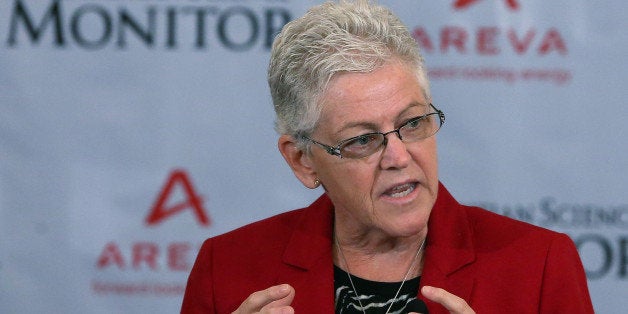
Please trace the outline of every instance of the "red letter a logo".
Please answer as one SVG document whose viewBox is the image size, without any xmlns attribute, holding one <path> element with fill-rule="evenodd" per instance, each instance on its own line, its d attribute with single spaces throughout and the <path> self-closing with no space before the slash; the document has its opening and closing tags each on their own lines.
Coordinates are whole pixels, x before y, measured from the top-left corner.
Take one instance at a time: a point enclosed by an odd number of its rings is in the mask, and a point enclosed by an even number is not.
<svg viewBox="0 0 628 314">
<path fill-rule="evenodd" d="M 156 202 L 146 218 L 147 225 L 154 225 L 159 223 L 168 217 L 188 208 L 192 209 L 199 223 L 204 226 L 210 226 L 210 220 L 206 214 L 202 204 L 202 200 L 200 196 L 196 194 L 186 173 L 182 170 L 174 170 L 170 175 L 166 184 L 160 193 Z M 187 200 L 183 202 L 170 207 L 171 208 L 165 208 L 166 202 L 172 194 L 175 185 L 180 185 L 187 197 Z"/>
</svg>

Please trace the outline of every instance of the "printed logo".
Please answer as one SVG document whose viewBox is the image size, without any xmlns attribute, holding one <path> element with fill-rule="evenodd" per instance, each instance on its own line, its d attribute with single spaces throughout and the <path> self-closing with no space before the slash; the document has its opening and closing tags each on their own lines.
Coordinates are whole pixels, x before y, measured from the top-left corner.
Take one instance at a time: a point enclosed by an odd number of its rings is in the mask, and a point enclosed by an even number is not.
<svg viewBox="0 0 628 314">
<path fill-rule="evenodd" d="M 53 47 L 65 50 L 69 48 L 81 49 L 90 51 L 111 48 L 122 51 L 132 48 L 142 47 L 151 50 L 173 50 L 212 51 L 219 49 L 236 52 L 264 50 L 270 50 L 273 38 L 292 18 L 292 13 L 286 8 L 274 6 L 266 8 L 258 8 L 236 4 L 223 5 L 218 2 L 235 2 L 214 0 L 201 3 L 197 0 L 177 1 L 144 1 L 152 4 L 144 6 L 131 5 L 119 7 L 123 1 L 69 1 L 49 0 L 27 1 L 16 0 L 11 11 L 1 12 L 0 19 L 9 26 L 6 42 L 7 47 L 17 49 L 24 47 Z"/>
<path fill-rule="evenodd" d="M 461 9 L 465 9 L 475 3 L 479 1 L 480 0 L 456 0 L 454 3 L 454 8 L 459 10 Z M 514 11 L 515 10 L 519 10 L 520 6 L 517 0 L 504 0 L 508 8 Z"/>
<path fill-rule="evenodd" d="M 206 227 L 210 225 L 210 220 L 203 206 L 203 201 L 201 196 L 197 194 L 192 185 L 191 181 L 185 171 L 178 169 L 173 171 L 168 178 L 154 205 L 145 219 L 146 224 L 150 226 L 159 224 L 164 220 L 187 209 L 191 210 L 199 224 Z M 181 188 L 186 197 L 184 201 L 170 206 L 167 205 L 169 199 L 171 199 L 177 186 Z"/>
<path fill-rule="evenodd" d="M 95 266 L 98 271 L 91 280 L 90 287 L 93 294 L 97 296 L 114 296 L 135 297 L 148 296 L 180 298 L 184 293 L 186 285 L 186 279 L 191 269 L 200 245 L 196 240 L 192 241 L 182 239 L 158 240 L 147 238 L 147 234 L 143 233 L 136 237 L 125 237 L 106 241 L 95 260 Z M 189 175 L 183 169 L 175 169 L 169 174 L 163 187 L 160 191 L 154 204 L 144 220 L 146 225 L 153 226 L 161 223 L 175 215 L 184 212 L 190 212 L 202 227 L 210 226 L 211 221 L 203 205 L 202 196 L 195 190 Z"/>
<path fill-rule="evenodd" d="M 526 25 L 519 23 L 509 25 L 502 23 L 491 23 L 490 18 L 476 16 L 477 21 L 466 19 L 466 23 L 447 24 L 426 26 L 418 25 L 412 29 L 412 35 L 426 55 L 461 56 L 466 58 L 444 64 L 433 63 L 429 66 L 428 75 L 431 80 L 441 80 L 490 81 L 511 84 L 522 82 L 550 83 L 558 86 L 568 84 L 573 78 L 572 70 L 566 67 L 569 53 L 568 43 L 560 27 L 549 25 Z M 474 15 L 470 12 L 462 11 L 482 1 L 479 0 L 452 0 L 451 10 L 455 15 L 464 14 Z M 517 15 L 524 10 L 519 0 L 504 0 L 498 3 Z M 499 61 L 485 64 L 489 57 Z M 517 20 L 521 17 L 508 15 L 513 20 Z M 479 58 L 469 62 L 470 58 Z"/>
</svg>

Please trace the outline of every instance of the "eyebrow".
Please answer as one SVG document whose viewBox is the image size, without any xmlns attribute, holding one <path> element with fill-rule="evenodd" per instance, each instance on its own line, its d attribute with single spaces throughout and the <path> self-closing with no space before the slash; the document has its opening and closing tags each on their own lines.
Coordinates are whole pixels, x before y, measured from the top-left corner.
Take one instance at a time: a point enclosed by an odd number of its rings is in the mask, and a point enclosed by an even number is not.
<svg viewBox="0 0 628 314">
<path fill-rule="evenodd" d="M 375 123 L 366 121 L 353 121 L 355 122 L 350 122 L 342 126 L 340 129 L 333 133 L 336 137 L 337 136 L 344 131 L 349 129 L 357 127 L 361 127 L 372 130 L 375 132 L 377 132 L 379 126 Z M 411 109 L 417 107 L 423 107 L 427 108 L 429 105 L 422 104 L 417 102 L 412 102 L 405 108 L 399 113 L 395 119 L 398 119 Z"/>
</svg>

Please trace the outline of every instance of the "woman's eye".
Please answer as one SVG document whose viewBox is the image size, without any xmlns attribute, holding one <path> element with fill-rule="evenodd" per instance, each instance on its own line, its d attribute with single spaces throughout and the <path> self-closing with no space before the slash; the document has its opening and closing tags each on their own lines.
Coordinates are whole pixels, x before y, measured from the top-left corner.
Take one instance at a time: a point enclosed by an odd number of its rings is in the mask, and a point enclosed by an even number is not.
<svg viewBox="0 0 628 314">
<path fill-rule="evenodd" d="M 372 145 L 377 138 L 377 134 L 365 134 L 354 138 L 343 145 L 345 149 L 358 149 L 363 147 Z"/>
<path fill-rule="evenodd" d="M 360 145 L 360 146 L 369 144 L 372 140 L 372 136 L 370 135 L 365 135 L 355 138 L 352 142 L 351 140 L 351 145 Z"/>
<path fill-rule="evenodd" d="M 410 128 L 418 128 L 421 123 L 422 117 L 420 117 L 412 119 L 404 125 Z"/>
</svg>

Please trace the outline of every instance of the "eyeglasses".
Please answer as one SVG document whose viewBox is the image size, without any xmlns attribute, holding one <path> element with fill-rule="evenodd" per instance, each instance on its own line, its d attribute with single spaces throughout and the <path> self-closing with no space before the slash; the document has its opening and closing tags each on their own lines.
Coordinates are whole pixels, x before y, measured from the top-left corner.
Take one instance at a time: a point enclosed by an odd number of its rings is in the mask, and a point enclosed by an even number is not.
<svg viewBox="0 0 628 314">
<path fill-rule="evenodd" d="M 373 132 L 364 134 L 341 141 L 336 146 L 332 146 L 321 143 L 303 135 L 301 138 L 311 142 L 325 149 L 327 153 L 343 158 L 358 159 L 371 155 L 387 145 L 387 134 L 396 133 L 400 140 L 406 143 L 416 142 L 432 136 L 438 132 L 445 120 L 445 114 L 430 103 L 430 113 L 412 118 L 396 129 L 385 133 L 379 132 Z"/>
</svg>

